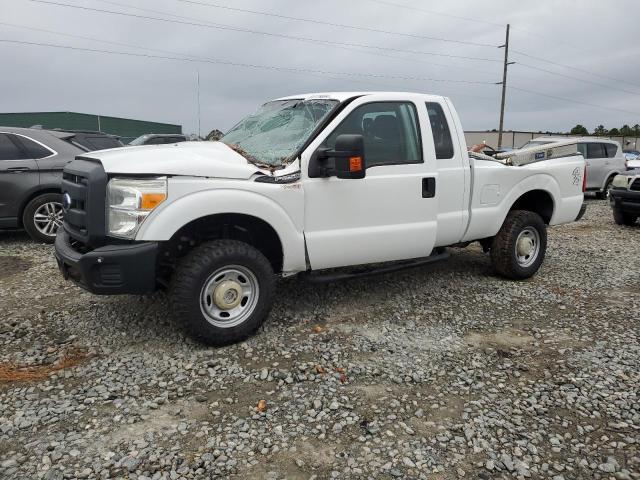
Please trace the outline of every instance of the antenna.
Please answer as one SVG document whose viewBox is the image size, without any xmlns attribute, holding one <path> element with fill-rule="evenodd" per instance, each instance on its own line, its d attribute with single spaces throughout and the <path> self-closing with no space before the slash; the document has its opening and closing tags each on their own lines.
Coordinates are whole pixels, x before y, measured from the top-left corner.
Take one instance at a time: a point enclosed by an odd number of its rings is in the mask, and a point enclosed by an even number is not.
<svg viewBox="0 0 640 480">
<path fill-rule="evenodd" d="M 200 94 L 200 79 L 199 70 L 197 70 L 197 105 L 198 127 L 198 140 L 202 139 L 201 134 L 201 115 Z"/>
</svg>

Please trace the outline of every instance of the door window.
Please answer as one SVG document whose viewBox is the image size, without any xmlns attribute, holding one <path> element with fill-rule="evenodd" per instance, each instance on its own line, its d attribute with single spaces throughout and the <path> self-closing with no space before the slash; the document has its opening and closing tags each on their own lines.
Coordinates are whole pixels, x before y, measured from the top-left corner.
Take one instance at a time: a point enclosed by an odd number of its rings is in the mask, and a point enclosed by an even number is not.
<svg viewBox="0 0 640 480">
<path fill-rule="evenodd" d="M 15 139 L 21 143 L 28 157 L 32 159 L 40 159 L 51 156 L 54 152 L 30 139 L 26 137 L 19 136 Z"/>
<path fill-rule="evenodd" d="M 606 150 L 606 157 L 610 158 L 614 158 L 616 156 L 618 149 L 617 145 L 610 143 L 607 143 L 603 144 Z"/>
<path fill-rule="evenodd" d="M 411 103 L 405 102 L 374 102 L 358 107 L 345 118 L 342 122 L 327 138 L 324 143 L 325 147 L 334 148 L 337 137 L 343 134 L 358 134 L 363 136 L 367 166 L 418 163 L 422 162 L 422 150 L 418 124 L 416 107 Z"/>
<path fill-rule="evenodd" d="M 454 154 L 454 149 L 452 139 L 446 117 L 441 105 L 435 102 L 427 102 L 426 105 L 431 126 L 434 141 L 436 156 L 437 159 L 451 159 Z"/>
<path fill-rule="evenodd" d="M 607 156 L 605 151 L 604 144 L 600 143 L 587 143 L 587 158 L 591 159 L 604 158 Z"/>
<path fill-rule="evenodd" d="M 587 147 L 585 143 L 578 143 L 577 147 L 579 152 L 585 159 L 588 158 L 587 155 Z"/>
<path fill-rule="evenodd" d="M 25 154 L 12 139 L 13 135 L 4 134 L 0 133 L 0 160 L 18 160 L 25 159 Z"/>
</svg>

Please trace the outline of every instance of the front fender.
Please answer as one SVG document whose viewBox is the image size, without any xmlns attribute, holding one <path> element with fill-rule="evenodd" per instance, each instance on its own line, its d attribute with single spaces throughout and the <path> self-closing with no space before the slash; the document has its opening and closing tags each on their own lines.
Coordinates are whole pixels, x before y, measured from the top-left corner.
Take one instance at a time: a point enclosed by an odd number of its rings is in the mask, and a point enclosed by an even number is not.
<svg viewBox="0 0 640 480">
<path fill-rule="evenodd" d="M 144 221 L 137 235 L 135 240 L 146 241 L 167 241 L 181 228 L 187 224 L 202 217 L 218 214 L 243 214 L 257 217 L 271 225 L 279 237 L 283 250 L 283 272 L 305 271 L 306 267 L 303 234 L 280 204 L 264 195 L 250 191 L 225 188 L 217 188 L 190 193 L 172 200 L 171 197 L 150 214 L 148 218 Z"/>
</svg>

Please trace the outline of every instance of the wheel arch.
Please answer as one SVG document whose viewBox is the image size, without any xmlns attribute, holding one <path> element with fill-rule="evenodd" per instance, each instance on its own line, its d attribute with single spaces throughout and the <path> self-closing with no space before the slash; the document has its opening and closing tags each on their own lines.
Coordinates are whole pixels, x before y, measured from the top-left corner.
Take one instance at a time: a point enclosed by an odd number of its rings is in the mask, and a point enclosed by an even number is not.
<svg viewBox="0 0 640 480">
<path fill-rule="evenodd" d="M 52 193 L 57 194 L 61 194 L 62 192 L 60 188 L 52 187 L 42 187 L 40 186 L 30 192 L 22 201 L 19 208 L 18 213 L 18 225 L 21 229 L 23 226 L 23 218 L 24 212 L 28 204 L 35 198 L 41 195 Z"/>
<path fill-rule="evenodd" d="M 541 217 L 546 225 L 549 225 L 553 216 L 555 209 L 555 202 L 552 194 L 546 190 L 542 189 L 534 189 L 524 193 L 513 202 L 506 214 L 514 210 L 524 210 L 536 213 Z"/>
<path fill-rule="evenodd" d="M 273 252 L 280 252 L 280 260 L 273 259 L 272 264 L 276 266 L 278 271 L 288 272 L 306 270 L 306 265 L 303 233 L 279 204 L 263 195 L 245 190 L 225 189 L 216 189 L 193 193 L 168 202 L 157 209 L 146 219 L 137 235 L 135 240 L 168 242 L 175 241 L 185 229 L 202 228 L 212 228 L 220 222 L 230 225 L 235 221 L 241 229 L 251 231 L 252 227 L 265 236 L 264 240 L 268 246 L 268 253 L 273 256 Z M 250 244 L 262 251 L 259 239 Z M 229 235 L 235 234 L 229 229 Z"/>
</svg>

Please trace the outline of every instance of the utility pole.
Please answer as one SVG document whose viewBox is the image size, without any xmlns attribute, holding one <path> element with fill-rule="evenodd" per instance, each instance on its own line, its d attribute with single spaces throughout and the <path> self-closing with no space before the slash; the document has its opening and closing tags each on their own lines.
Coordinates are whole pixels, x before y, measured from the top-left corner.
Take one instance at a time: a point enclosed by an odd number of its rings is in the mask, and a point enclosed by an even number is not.
<svg viewBox="0 0 640 480">
<path fill-rule="evenodd" d="M 504 116 L 506 95 L 507 77 L 507 72 L 508 66 L 516 62 L 509 62 L 508 58 L 509 44 L 509 38 L 510 26 L 511 25 L 507 24 L 506 29 L 506 37 L 505 44 L 498 47 L 499 48 L 504 48 L 505 52 L 504 58 L 503 75 L 503 81 L 496 84 L 502 85 L 502 95 L 501 102 L 500 121 L 499 125 L 498 148 L 499 150 L 502 146 L 502 141 L 504 122 Z"/>
<path fill-rule="evenodd" d="M 199 70 L 197 70 L 197 102 L 198 124 L 198 140 L 202 139 L 201 138 L 201 116 L 200 95 L 200 79 Z"/>
</svg>

